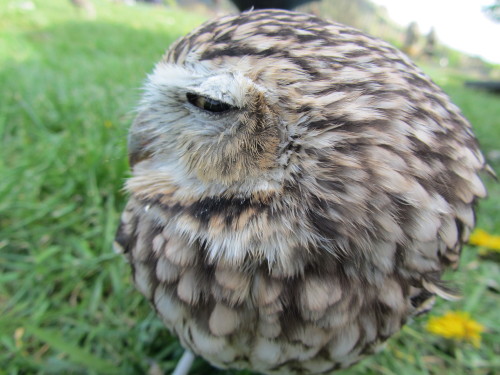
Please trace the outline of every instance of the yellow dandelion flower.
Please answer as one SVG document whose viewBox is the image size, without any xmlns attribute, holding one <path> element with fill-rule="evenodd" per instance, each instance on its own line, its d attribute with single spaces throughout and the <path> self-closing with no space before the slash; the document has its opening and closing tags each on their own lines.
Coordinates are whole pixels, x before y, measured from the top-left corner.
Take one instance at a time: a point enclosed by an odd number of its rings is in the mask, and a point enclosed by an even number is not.
<svg viewBox="0 0 500 375">
<path fill-rule="evenodd" d="M 470 235 L 469 243 L 473 245 L 485 247 L 492 250 L 500 251 L 500 236 L 492 235 L 481 229 L 477 229 Z"/>
<path fill-rule="evenodd" d="M 481 334 L 484 330 L 484 326 L 473 320 L 468 313 L 459 311 L 454 312 L 450 311 L 442 316 L 436 317 L 431 317 L 428 322 L 426 328 L 431 333 L 450 339 L 462 341 L 467 341 L 471 343 L 476 347 L 480 347 L 481 338 Z"/>
<path fill-rule="evenodd" d="M 110 128 L 114 126 L 113 125 L 112 121 L 108 120 L 106 120 L 104 121 L 104 125 L 106 128 Z"/>
</svg>

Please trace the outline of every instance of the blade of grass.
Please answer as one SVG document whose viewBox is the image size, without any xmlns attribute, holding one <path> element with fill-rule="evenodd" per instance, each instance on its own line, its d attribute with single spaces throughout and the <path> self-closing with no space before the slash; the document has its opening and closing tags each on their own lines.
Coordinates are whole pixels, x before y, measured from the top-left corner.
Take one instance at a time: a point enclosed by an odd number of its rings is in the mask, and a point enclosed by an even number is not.
<svg viewBox="0 0 500 375">
<path fill-rule="evenodd" d="M 65 339 L 60 333 L 53 330 L 31 326 L 27 326 L 25 330 L 58 351 L 67 355 L 71 361 L 83 366 L 87 369 L 106 374 L 118 374 L 117 366 L 103 359 L 96 356 L 84 349 Z"/>
</svg>

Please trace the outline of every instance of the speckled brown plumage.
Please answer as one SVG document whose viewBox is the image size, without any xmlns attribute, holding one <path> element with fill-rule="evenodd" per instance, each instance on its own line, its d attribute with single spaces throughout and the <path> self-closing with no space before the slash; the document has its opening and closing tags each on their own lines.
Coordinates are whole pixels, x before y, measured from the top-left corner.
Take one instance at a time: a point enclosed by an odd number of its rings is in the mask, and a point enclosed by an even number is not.
<svg viewBox="0 0 500 375">
<path fill-rule="evenodd" d="M 148 79 L 136 119 L 130 131 L 129 147 L 132 176 L 125 185 L 131 197 L 124 211 L 116 240 L 116 248 L 125 254 L 132 267 L 135 285 L 151 302 L 169 329 L 179 337 L 182 345 L 219 367 L 249 368 L 267 374 L 297 374 L 326 373 L 348 366 L 374 351 L 403 325 L 409 316 L 428 310 L 434 295 L 454 298 L 440 276 L 447 267 L 456 267 L 462 245 L 474 224 L 474 203 L 487 193 L 477 173 L 486 167 L 470 125 L 442 91 L 406 57 L 391 46 L 351 28 L 304 14 L 284 11 L 255 11 L 212 20 L 173 44 Z"/>
</svg>

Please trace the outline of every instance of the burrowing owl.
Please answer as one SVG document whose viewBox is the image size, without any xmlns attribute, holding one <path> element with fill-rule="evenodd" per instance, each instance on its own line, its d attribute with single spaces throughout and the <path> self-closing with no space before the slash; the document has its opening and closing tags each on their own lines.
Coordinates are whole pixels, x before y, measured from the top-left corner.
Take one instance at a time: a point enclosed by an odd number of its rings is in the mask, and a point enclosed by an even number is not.
<svg viewBox="0 0 500 375">
<path fill-rule="evenodd" d="M 269 10 L 226 16 L 207 23 L 173 44 L 148 79 L 128 141 L 132 176 L 125 185 L 131 197 L 124 211 L 116 240 L 117 249 L 125 254 L 132 267 L 134 282 L 183 345 L 218 367 L 250 368 L 264 374 L 304 374 L 329 372 L 355 363 L 400 329 L 408 317 L 428 309 L 434 294 L 449 299 L 451 293 L 441 279 L 444 268 L 457 266 L 460 250 L 474 224 L 474 203 L 487 193 L 477 173 L 486 167 L 470 125 L 442 91 L 406 57 L 391 46 L 351 28 L 301 13 Z"/>
</svg>

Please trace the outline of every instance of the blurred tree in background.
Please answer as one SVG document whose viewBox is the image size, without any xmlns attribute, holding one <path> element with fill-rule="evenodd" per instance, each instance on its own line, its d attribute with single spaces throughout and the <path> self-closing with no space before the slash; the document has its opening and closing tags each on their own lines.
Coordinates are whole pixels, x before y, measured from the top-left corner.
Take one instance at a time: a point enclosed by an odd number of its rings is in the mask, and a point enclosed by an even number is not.
<svg viewBox="0 0 500 375">
<path fill-rule="evenodd" d="M 484 10 L 490 17 L 492 19 L 495 21 L 500 22 L 500 0 L 496 0 L 494 4 L 484 7 Z"/>
<path fill-rule="evenodd" d="M 402 50 L 410 56 L 415 56 L 419 53 L 419 49 L 418 45 L 420 37 L 420 33 L 417 22 L 411 22 L 406 29 L 404 45 Z"/>
<path fill-rule="evenodd" d="M 436 31 L 435 30 L 433 26 L 427 35 L 425 42 L 425 46 L 423 52 L 426 57 L 431 58 L 435 56 L 436 55 L 437 39 Z"/>
</svg>

